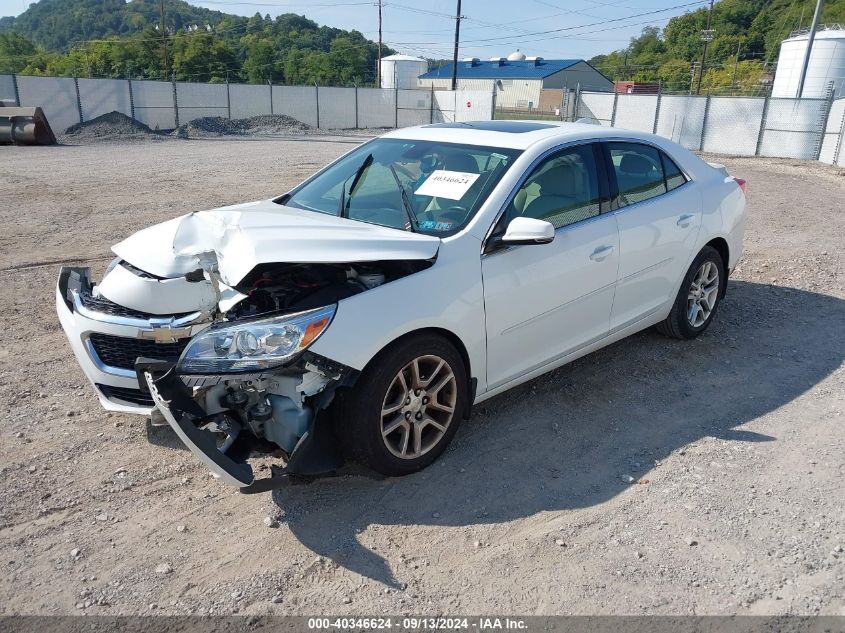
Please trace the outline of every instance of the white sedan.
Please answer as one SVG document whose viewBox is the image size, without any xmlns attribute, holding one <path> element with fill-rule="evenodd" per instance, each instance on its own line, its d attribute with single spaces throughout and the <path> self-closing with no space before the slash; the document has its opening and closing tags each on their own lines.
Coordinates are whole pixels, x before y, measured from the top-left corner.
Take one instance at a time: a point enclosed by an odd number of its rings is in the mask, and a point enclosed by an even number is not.
<svg viewBox="0 0 845 633">
<path fill-rule="evenodd" d="M 93 285 L 86 268 L 63 268 L 57 288 L 57 312 L 75 355 L 106 409 L 150 415 L 155 423 L 169 423 L 186 444 L 218 477 L 248 493 L 282 485 L 290 475 L 316 475 L 337 469 L 343 454 L 357 456 L 382 473 L 399 476 L 426 467 L 443 452 L 473 405 L 651 325 L 670 337 L 693 339 L 710 326 L 740 256 L 745 222 L 745 183 L 672 142 L 653 135 L 591 125 L 521 121 L 431 124 L 394 131 L 361 145 L 279 198 L 189 214 L 141 231 L 113 247 L 116 257 L 100 284 Z M 256 479 L 247 458 L 258 452 L 282 452 L 284 467 L 269 479 Z"/>
</svg>

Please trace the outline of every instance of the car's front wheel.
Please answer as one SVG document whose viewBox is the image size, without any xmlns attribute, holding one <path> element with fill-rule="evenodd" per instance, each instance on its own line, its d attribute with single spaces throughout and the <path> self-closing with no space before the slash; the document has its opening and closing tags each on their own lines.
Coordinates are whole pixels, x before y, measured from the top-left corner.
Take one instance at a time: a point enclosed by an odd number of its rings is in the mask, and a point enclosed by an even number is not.
<svg viewBox="0 0 845 633">
<path fill-rule="evenodd" d="M 709 246 L 705 246 L 695 259 L 688 270 L 682 283 L 672 309 L 667 318 L 656 326 L 658 331 L 667 336 L 680 339 L 693 339 L 703 332 L 713 320 L 723 293 L 725 282 L 724 273 L 725 267 L 721 256 L 717 250 Z"/>
<path fill-rule="evenodd" d="M 404 475 L 421 469 L 433 462 L 445 449 L 456 433 L 468 396 L 466 369 L 461 356 L 449 342 L 439 336 L 426 334 L 402 340 L 377 356 L 362 373 L 354 387 L 341 396 L 336 415 L 338 432 L 350 453 L 361 457 L 374 469 L 385 475 Z"/>
</svg>

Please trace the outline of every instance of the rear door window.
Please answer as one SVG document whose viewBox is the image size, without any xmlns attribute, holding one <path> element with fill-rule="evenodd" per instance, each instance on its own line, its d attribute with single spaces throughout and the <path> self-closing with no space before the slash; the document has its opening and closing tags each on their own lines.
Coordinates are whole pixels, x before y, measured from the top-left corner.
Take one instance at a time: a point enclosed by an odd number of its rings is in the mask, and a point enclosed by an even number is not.
<svg viewBox="0 0 845 633">
<path fill-rule="evenodd" d="M 552 223 L 556 229 L 599 215 L 601 210 L 601 197 L 598 172 L 592 145 L 589 144 L 567 148 L 544 159 L 532 172 L 517 192 L 507 212 L 508 219 L 519 216 L 542 219 Z"/>
<path fill-rule="evenodd" d="M 666 193 L 667 189 L 660 152 L 655 148 L 642 144 L 618 142 L 608 142 L 607 146 L 618 187 L 618 196 L 619 206 L 622 207 L 644 201 Z"/>
</svg>

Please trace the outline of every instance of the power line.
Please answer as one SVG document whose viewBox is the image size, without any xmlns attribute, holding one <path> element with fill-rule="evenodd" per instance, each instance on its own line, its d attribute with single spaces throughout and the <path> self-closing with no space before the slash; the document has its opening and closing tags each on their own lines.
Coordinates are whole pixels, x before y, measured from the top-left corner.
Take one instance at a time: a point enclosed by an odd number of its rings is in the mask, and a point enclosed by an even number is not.
<svg viewBox="0 0 845 633">
<path fill-rule="evenodd" d="M 528 36 L 548 35 L 584 28 L 612 23 L 616 23 L 628 20 L 632 18 L 641 17 L 678 9 L 701 5 L 710 0 L 696 0 L 696 1 L 653 11 L 645 12 L 608 20 L 586 24 L 542 31 L 531 32 L 523 35 Z M 464 44 L 479 42 L 491 42 L 501 40 L 515 41 L 512 36 L 500 36 L 496 37 L 476 39 L 472 40 L 464 40 Z M 405 44 L 437 44 L 441 42 L 409 42 Z"/>
</svg>

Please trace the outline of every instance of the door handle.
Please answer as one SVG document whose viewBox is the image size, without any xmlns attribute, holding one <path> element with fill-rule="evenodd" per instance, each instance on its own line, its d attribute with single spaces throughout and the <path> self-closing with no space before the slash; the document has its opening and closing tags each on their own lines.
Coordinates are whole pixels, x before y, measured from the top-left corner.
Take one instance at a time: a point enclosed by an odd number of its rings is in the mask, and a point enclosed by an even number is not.
<svg viewBox="0 0 845 633">
<path fill-rule="evenodd" d="M 614 247 L 612 246 L 603 246 L 597 248 L 594 252 L 590 254 L 589 258 L 593 261 L 599 262 L 602 261 L 612 254 Z"/>
<path fill-rule="evenodd" d="M 692 220 L 695 216 L 691 214 L 682 214 L 678 219 L 676 225 L 682 228 L 685 228 L 689 226 Z"/>
</svg>

